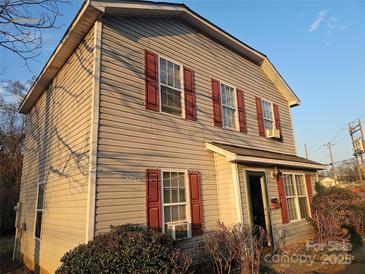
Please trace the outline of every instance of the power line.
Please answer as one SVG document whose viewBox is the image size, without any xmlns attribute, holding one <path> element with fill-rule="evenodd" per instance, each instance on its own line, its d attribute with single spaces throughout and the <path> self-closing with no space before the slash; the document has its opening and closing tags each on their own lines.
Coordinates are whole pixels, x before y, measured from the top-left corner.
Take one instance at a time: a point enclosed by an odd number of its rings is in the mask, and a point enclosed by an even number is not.
<svg viewBox="0 0 365 274">
<path fill-rule="evenodd" d="M 332 146 L 336 145 L 342 142 L 343 142 L 347 135 L 346 135 L 341 139 L 338 141 L 334 143 L 335 140 L 343 133 L 348 131 L 348 125 L 346 124 L 345 126 L 339 129 L 336 133 L 330 140 Z M 328 142 L 327 143 L 322 145 L 318 147 L 312 152 L 310 152 L 310 155 L 315 155 L 319 153 L 320 152 L 324 151 L 323 149 L 327 148 Z M 365 113 L 364 113 L 354 120 L 361 119 L 359 118 L 365 117 Z"/>
</svg>

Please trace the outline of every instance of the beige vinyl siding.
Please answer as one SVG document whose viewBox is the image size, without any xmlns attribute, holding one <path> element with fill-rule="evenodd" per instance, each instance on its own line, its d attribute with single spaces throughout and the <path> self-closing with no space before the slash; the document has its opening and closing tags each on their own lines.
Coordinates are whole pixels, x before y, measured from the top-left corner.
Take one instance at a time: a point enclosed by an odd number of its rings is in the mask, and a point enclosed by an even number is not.
<svg viewBox="0 0 365 274">
<path fill-rule="evenodd" d="M 199 170 L 202 174 L 203 226 L 205 230 L 213 228 L 220 219 L 213 153 L 205 150 L 205 142 L 216 141 L 294 154 L 295 150 L 288 103 L 259 66 L 247 60 L 176 19 L 168 18 L 131 18 L 104 16 L 103 21 L 101 63 L 101 90 L 98 158 L 98 171 L 96 213 L 96 232 L 106 231 L 112 225 L 127 223 L 146 223 L 145 194 L 145 169 L 150 168 L 174 168 Z M 197 116 L 197 121 L 190 121 L 177 117 L 144 109 L 144 53 L 145 49 L 158 53 L 195 71 L 195 81 Z M 211 77 L 220 80 L 244 90 L 247 113 L 248 134 L 216 127 L 213 124 L 211 93 Z M 284 142 L 282 143 L 258 136 L 255 100 L 256 95 L 269 100 L 279 105 Z"/>
<path fill-rule="evenodd" d="M 233 183 L 232 168 L 231 163 L 227 162 L 225 157 L 218 154 L 214 153 L 215 166 L 216 172 L 217 190 L 219 209 L 220 221 L 224 223 L 225 225 L 230 226 L 237 224 L 237 213 L 235 196 Z"/>
<path fill-rule="evenodd" d="M 61 256 L 67 251 L 85 241 L 86 213 L 86 208 L 88 185 L 89 157 L 89 147 L 91 108 L 94 34 L 92 29 L 87 36 L 67 62 L 27 115 L 26 128 L 25 150 L 20 198 L 22 205 L 21 219 L 26 225 L 26 230 L 23 235 L 21 250 L 27 266 L 33 268 L 35 264 L 39 265 L 42 272 L 54 272 L 59 265 Z M 41 237 L 41 241 L 33 239 L 34 231 L 36 196 L 38 182 L 43 180 L 46 184 Z"/>
</svg>

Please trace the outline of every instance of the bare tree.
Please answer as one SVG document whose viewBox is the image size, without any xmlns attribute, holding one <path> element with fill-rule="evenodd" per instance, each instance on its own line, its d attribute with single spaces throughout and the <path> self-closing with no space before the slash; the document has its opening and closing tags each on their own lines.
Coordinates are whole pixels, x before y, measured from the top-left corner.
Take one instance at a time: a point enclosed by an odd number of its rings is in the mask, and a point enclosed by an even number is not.
<svg viewBox="0 0 365 274">
<path fill-rule="evenodd" d="M 23 146 L 25 134 L 24 116 L 17 112 L 17 107 L 22 99 L 25 95 L 31 82 L 11 81 L 7 81 L 4 86 L 5 90 L 5 95 L 9 96 L 6 100 L 4 94 L 0 94 L 0 234 L 4 234 L 11 233 L 14 228 L 14 219 L 15 215 L 13 209 L 14 206 L 18 200 L 19 194 L 23 155 Z"/>
<path fill-rule="evenodd" d="M 59 5 L 63 3 L 70 3 L 70 0 L 0 0 L 0 46 L 12 52 L 23 59 L 29 70 L 29 60 L 34 60 L 40 54 L 40 50 L 42 46 L 42 30 L 47 29 L 57 28 L 56 24 L 56 20 L 60 14 Z"/>
<path fill-rule="evenodd" d="M 346 160 L 340 162 L 336 168 L 337 172 L 337 176 L 340 181 L 343 181 L 354 182 L 358 180 L 360 180 L 356 162 L 355 158 L 350 159 Z M 364 176 L 365 176 L 364 172 L 363 175 Z"/>
</svg>

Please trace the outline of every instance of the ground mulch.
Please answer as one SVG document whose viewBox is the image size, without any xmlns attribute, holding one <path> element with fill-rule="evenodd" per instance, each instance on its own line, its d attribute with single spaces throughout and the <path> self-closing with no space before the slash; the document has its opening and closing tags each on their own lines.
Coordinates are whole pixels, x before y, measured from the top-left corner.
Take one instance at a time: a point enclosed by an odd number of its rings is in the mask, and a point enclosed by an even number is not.
<svg viewBox="0 0 365 274">
<path fill-rule="evenodd" d="M 14 240 L 14 235 L 9 235 L 11 236 L 0 237 L 0 274 L 10 273 L 19 274 L 28 274 L 32 273 L 21 265 L 17 264 L 16 263 L 12 261 L 12 256 Z"/>
</svg>

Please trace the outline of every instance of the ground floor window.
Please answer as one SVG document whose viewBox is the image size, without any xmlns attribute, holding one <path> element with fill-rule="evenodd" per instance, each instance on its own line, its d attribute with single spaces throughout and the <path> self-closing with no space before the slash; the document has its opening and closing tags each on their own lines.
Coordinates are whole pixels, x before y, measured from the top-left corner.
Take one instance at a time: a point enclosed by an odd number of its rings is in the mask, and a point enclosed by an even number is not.
<svg viewBox="0 0 365 274">
<path fill-rule="evenodd" d="M 188 215 L 189 205 L 187 201 L 188 192 L 187 191 L 187 177 L 185 172 L 162 171 L 162 184 L 163 193 L 162 197 L 163 217 L 163 224 L 164 232 L 170 234 L 173 238 L 178 239 L 182 239 L 190 237 L 190 229 L 188 219 Z"/>
<path fill-rule="evenodd" d="M 300 220 L 309 217 L 309 208 L 307 192 L 306 188 L 304 175 L 290 174 L 284 174 L 285 189 L 289 218 L 291 220 Z"/>
<path fill-rule="evenodd" d="M 45 185 L 44 181 L 38 183 L 37 195 L 36 206 L 35 222 L 34 237 L 40 240 L 42 223 L 44 204 L 44 199 Z"/>
</svg>

